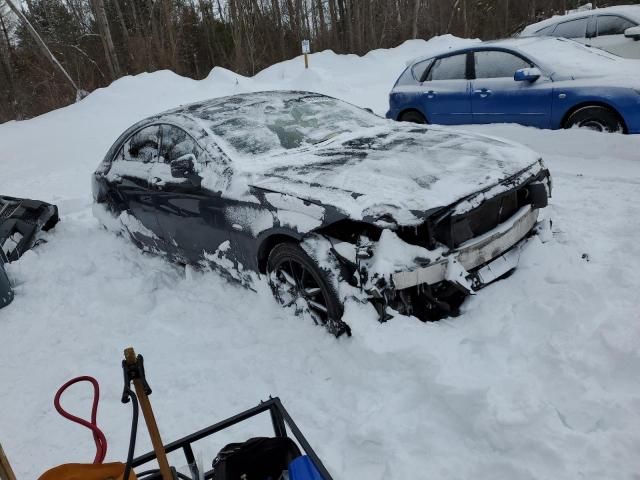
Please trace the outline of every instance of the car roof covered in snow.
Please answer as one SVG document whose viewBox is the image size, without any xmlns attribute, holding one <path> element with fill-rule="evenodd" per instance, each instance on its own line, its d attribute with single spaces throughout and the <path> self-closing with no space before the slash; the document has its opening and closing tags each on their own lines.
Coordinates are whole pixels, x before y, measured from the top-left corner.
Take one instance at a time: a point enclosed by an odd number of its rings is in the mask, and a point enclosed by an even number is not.
<svg viewBox="0 0 640 480">
<path fill-rule="evenodd" d="M 533 24 L 529 25 L 523 29 L 520 35 L 523 36 L 532 35 L 544 28 L 555 24 L 570 20 L 584 18 L 596 14 L 617 14 L 625 16 L 640 23 L 640 5 L 624 5 L 622 6 L 614 6 L 574 12 L 563 15 L 556 15 L 552 17 Z"/>
</svg>

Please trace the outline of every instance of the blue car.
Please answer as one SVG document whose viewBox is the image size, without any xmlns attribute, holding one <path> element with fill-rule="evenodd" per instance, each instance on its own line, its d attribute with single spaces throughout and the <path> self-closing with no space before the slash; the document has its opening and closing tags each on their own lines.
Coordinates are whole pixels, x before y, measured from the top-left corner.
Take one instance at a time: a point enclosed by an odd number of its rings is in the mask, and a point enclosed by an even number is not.
<svg viewBox="0 0 640 480">
<path fill-rule="evenodd" d="M 526 38 L 480 43 L 460 50 L 452 50 L 435 57 L 417 59 L 401 74 L 390 94 L 390 109 L 387 113 L 388 118 L 402 121 L 451 125 L 464 124 L 513 123 L 549 129 L 571 128 L 577 126 L 605 132 L 640 133 L 640 61 L 626 59 L 565 39 L 547 38 Z"/>
</svg>

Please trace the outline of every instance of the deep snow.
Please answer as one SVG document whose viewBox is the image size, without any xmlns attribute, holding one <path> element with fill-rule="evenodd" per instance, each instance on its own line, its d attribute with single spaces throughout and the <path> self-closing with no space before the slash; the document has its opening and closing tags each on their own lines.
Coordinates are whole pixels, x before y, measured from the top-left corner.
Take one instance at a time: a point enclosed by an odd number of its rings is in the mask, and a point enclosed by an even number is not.
<svg viewBox="0 0 640 480">
<path fill-rule="evenodd" d="M 466 128 L 522 142 L 541 153 L 554 175 L 553 240 L 543 245 L 536 241 L 526 250 L 516 274 L 487 288 L 465 303 L 462 317 L 429 324 L 404 317 L 379 325 L 370 307 L 348 304 L 346 314 L 355 336 L 338 340 L 277 306 L 266 287 L 253 292 L 228 283 L 216 274 L 185 270 L 139 251 L 126 240 L 100 228 L 91 211 L 89 177 L 112 142 L 132 122 L 178 104 L 236 92 L 294 88 L 324 92 L 385 114 L 388 91 L 408 60 L 444 45 L 461 45 L 465 41 L 443 36 L 430 42 L 410 41 L 395 49 L 374 51 L 361 58 L 324 52 L 312 55 L 308 72 L 299 58 L 271 67 L 250 80 L 219 68 L 200 83 L 165 71 L 124 78 L 77 104 L 28 121 L 0 124 L 1 193 L 56 202 L 63 220 L 47 237 L 48 242 L 7 268 L 17 285 L 15 303 L 0 311 L 0 439 L 20 478 L 36 478 L 45 468 L 61 462 L 92 461 L 93 447 L 89 432 L 58 417 L 51 403 L 56 388 L 73 375 L 92 374 L 100 379 L 103 391 L 99 421 L 111 443 L 108 459 L 125 458 L 131 410 L 119 403 L 122 386 L 120 360 L 123 348 L 131 344 L 145 356 L 152 397 L 165 442 L 251 406 L 270 395 L 279 395 L 337 479 L 478 478 L 505 479 L 635 478 L 640 467 L 640 390 L 637 379 L 640 363 L 639 265 L 640 137 L 577 131 L 552 132 L 505 125 Z M 224 443 L 268 433 L 268 420 L 238 427 L 199 450 L 206 465 Z M 77 388 L 62 400 L 70 411 L 89 413 L 89 392 Z M 142 427 L 137 452 L 148 451 L 150 444 Z"/>
</svg>

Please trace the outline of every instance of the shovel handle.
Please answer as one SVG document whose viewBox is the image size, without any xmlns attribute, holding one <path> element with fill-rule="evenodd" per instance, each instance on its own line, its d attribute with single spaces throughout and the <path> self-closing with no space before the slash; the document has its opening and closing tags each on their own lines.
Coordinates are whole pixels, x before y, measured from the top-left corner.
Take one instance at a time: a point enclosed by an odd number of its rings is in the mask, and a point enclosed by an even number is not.
<svg viewBox="0 0 640 480">
<path fill-rule="evenodd" d="M 174 480 L 173 474 L 169 465 L 165 450 L 151 405 L 149 398 L 145 390 L 143 382 L 139 377 L 132 380 L 145 421 L 152 443 L 162 477 L 162 480 Z M 135 365 L 137 362 L 137 356 L 133 348 L 129 347 L 124 352 L 125 360 L 128 365 Z"/>
<path fill-rule="evenodd" d="M 5 454 L 1 444 L 0 445 L 0 480 L 17 480 L 14 473 Z"/>
</svg>

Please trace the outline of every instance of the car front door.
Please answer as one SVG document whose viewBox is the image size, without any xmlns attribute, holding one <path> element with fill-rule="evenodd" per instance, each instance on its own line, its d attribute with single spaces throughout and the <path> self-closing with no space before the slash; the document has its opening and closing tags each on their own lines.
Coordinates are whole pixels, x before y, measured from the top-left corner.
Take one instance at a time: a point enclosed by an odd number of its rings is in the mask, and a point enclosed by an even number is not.
<svg viewBox="0 0 640 480">
<path fill-rule="evenodd" d="M 471 123 L 471 106 L 468 73 L 468 53 L 463 53 L 439 58 L 432 63 L 422 79 L 420 105 L 429 123 L 449 125 Z"/>
<path fill-rule="evenodd" d="M 121 220 L 133 238 L 144 246 L 151 248 L 162 248 L 158 241 L 161 229 L 158 223 L 153 200 L 153 193 L 150 187 L 149 178 L 151 166 L 158 159 L 160 139 L 160 127 L 156 125 L 151 125 L 136 132 L 128 139 L 124 143 L 115 157 L 108 173 L 109 182 L 114 188 L 125 211 L 122 213 Z"/>
<path fill-rule="evenodd" d="M 510 52 L 499 50 L 483 50 L 474 52 L 474 74 L 476 78 L 472 80 L 472 107 L 473 123 L 515 123 L 542 128 L 549 128 L 551 111 L 552 91 L 550 80 L 542 76 L 535 81 L 514 81 L 514 75 L 517 70 L 535 67 L 532 62 Z"/>
<path fill-rule="evenodd" d="M 164 124 L 162 128 L 162 142 L 157 162 L 151 168 L 151 184 L 158 221 L 163 231 L 162 235 L 166 242 L 172 245 L 172 253 L 187 262 L 191 263 L 201 261 L 208 254 L 214 254 L 226 240 L 230 240 L 230 227 L 225 217 L 225 208 L 226 202 L 218 191 L 213 191 L 202 187 L 203 180 L 199 172 L 206 171 L 208 176 L 213 170 L 208 168 L 213 160 L 187 132 L 176 126 Z"/>
<path fill-rule="evenodd" d="M 625 37 L 624 33 L 629 28 L 637 26 L 637 24 L 627 19 L 617 15 L 599 15 L 597 18 L 597 35 L 591 41 L 591 45 L 609 52 L 623 57 L 640 59 L 640 42 L 633 39 Z"/>
</svg>

